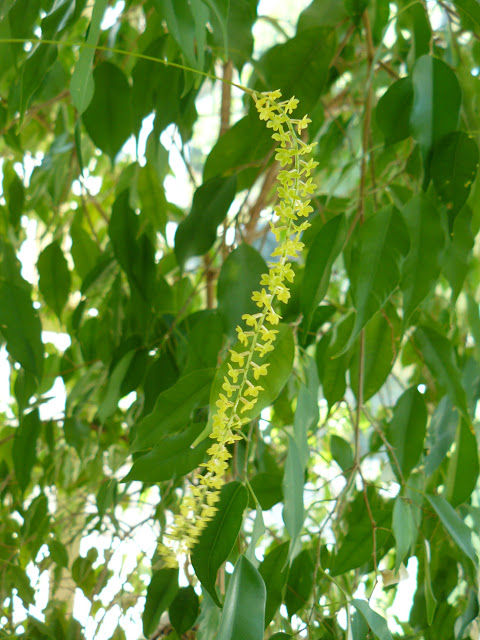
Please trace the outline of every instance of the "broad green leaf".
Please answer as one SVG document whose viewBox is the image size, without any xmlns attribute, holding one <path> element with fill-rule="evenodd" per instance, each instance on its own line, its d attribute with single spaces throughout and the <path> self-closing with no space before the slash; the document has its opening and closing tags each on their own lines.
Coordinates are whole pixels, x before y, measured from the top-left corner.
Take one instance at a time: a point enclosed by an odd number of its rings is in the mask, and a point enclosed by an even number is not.
<svg viewBox="0 0 480 640">
<path fill-rule="evenodd" d="M 207 309 L 194 314 L 187 319 L 190 323 L 194 323 L 188 334 L 188 349 L 185 367 L 182 371 L 182 376 L 197 369 L 203 369 L 217 366 L 219 352 L 222 346 L 223 340 L 223 324 L 220 315 L 217 311 Z"/>
<path fill-rule="evenodd" d="M 417 533 L 409 502 L 403 496 L 399 495 L 395 498 L 393 512 L 392 523 L 396 544 L 395 572 L 397 572 L 414 542 Z"/>
<path fill-rule="evenodd" d="M 252 112 L 241 119 L 237 122 L 221 136 L 211 150 L 205 162 L 203 173 L 204 184 L 217 176 L 223 176 L 227 177 L 233 174 L 237 176 L 237 190 L 240 191 L 251 186 L 257 177 L 265 163 L 265 158 L 275 145 L 271 139 L 271 131 L 265 127 L 265 123 L 259 120 L 258 115 Z"/>
<path fill-rule="evenodd" d="M 219 625 L 221 610 L 209 595 L 207 591 L 202 592 L 202 600 L 200 606 L 200 613 L 197 624 L 197 636 L 198 640 L 209 640 L 215 636 Z"/>
<path fill-rule="evenodd" d="M 434 595 L 431 582 L 430 569 L 431 558 L 429 541 L 425 540 L 424 567 L 424 588 L 426 605 L 427 615 L 427 621 L 430 626 L 432 624 L 437 604 L 437 601 Z"/>
<path fill-rule="evenodd" d="M 356 26 L 361 22 L 361 18 L 368 5 L 369 0 L 343 0 L 343 3 Z"/>
<path fill-rule="evenodd" d="M 197 468 L 206 457 L 206 451 L 212 442 L 206 439 L 193 449 L 192 444 L 204 428 L 205 423 L 200 423 L 184 429 L 181 433 L 169 435 L 160 438 L 150 451 L 134 457 L 133 466 L 123 481 L 128 482 L 135 480 L 152 483 L 166 481 L 183 476 Z"/>
<path fill-rule="evenodd" d="M 114 413 L 118 406 L 118 402 L 121 396 L 120 389 L 128 369 L 136 353 L 136 350 L 130 350 L 122 356 L 109 375 L 105 393 L 98 409 L 98 416 L 102 424 Z"/>
<path fill-rule="evenodd" d="M 265 261 L 255 249 L 246 243 L 242 243 L 232 251 L 224 262 L 219 275 L 217 287 L 218 308 L 223 318 L 226 332 L 230 335 L 236 335 L 235 330 L 236 326 L 242 323 L 242 314 L 253 314 L 258 310 L 256 305 L 251 299 L 253 290 L 258 288 L 261 276 L 268 271 Z"/>
<path fill-rule="evenodd" d="M 198 596 L 195 592 L 193 586 L 189 586 L 180 588 L 177 593 L 168 610 L 170 621 L 177 633 L 180 637 L 187 631 L 193 627 L 198 616 L 199 610 L 199 600 Z"/>
<path fill-rule="evenodd" d="M 367 635 L 369 632 L 369 628 L 364 618 L 357 609 L 355 609 L 352 617 L 351 632 L 352 636 L 352 640 L 367 640 Z"/>
<path fill-rule="evenodd" d="M 253 40 L 252 27 L 257 17 L 257 0 L 237 0 L 233 2 L 229 0 L 203 0 L 210 8 L 210 22 L 212 26 L 214 41 L 222 45 L 225 51 L 225 59 L 230 58 L 240 73 L 253 51 Z"/>
<path fill-rule="evenodd" d="M 288 449 L 283 481 L 284 507 L 282 516 L 286 527 L 292 539 L 295 540 L 301 531 L 305 517 L 303 492 L 304 488 L 304 471 L 298 447 L 295 441 L 288 435 Z"/>
<path fill-rule="evenodd" d="M 66 418 L 63 424 L 63 428 L 66 442 L 77 450 L 78 454 L 82 456 L 82 452 L 89 439 L 90 430 L 87 424 L 79 418 L 75 416 L 71 416 Z"/>
<path fill-rule="evenodd" d="M 410 120 L 411 131 L 414 137 L 418 142 L 424 158 L 425 175 L 424 187 L 429 184 L 429 174 L 430 154 L 435 143 L 449 133 L 457 129 L 461 99 L 461 92 L 458 80 L 454 72 L 446 63 L 439 59 L 428 55 L 424 55 L 416 60 L 412 75 L 414 97 Z"/>
<path fill-rule="evenodd" d="M 454 218 L 466 201 L 477 172 L 479 156 L 478 147 L 474 139 L 462 131 L 454 131 L 441 138 L 435 145 L 432 152 L 431 171 L 433 182 L 436 190 L 440 197 L 447 207 L 450 223 L 452 227 Z"/>
<path fill-rule="evenodd" d="M 466 608 L 462 615 L 457 621 L 461 624 L 455 625 L 455 639 L 459 640 L 465 637 L 465 632 L 469 624 L 476 619 L 479 613 L 479 608 L 478 597 L 475 589 L 470 587 L 468 594 L 468 599 Z"/>
<path fill-rule="evenodd" d="M 464 13 L 473 21 L 480 27 L 480 5 L 478 0 L 452 0 L 457 8 L 460 9 L 460 16 Z"/>
<path fill-rule="evenodd" d="M 459 417 L 457 412 L 453 407 L 452 403 L 448 396 L 444 396 L 437 405 L 430 421 L 427 440 L 426 444 L 429 452 L 425 460 L 425 473 L 428 477 L 435 471 L 445 458 L 455 438 Z"/>
<path fill-rule="evenodd" d="M 57 59 L 58 50 L 56 45 L 49 44 L 38 45 L 25 61 L 21 69 L 20 92 L 20 102 L 19 106 L 20 116 L 20 123 L 23 122 L 24 115 L 30 104 L 32 97 L 37 89 L 40 87 L 47 73 Z"/>
<path fill-rule="evenodd" d="M 63 543 L 56 539 L 51 539 L 48 543 L 49 554 L 52 559 L 58 566 L 62 567 L 67 568 L 69 563 L 68 553 L 67 549 Z"/>
<path fill-rule="evenodd" d="M 392 468 L 398 478 L 408 479 L 411 472 L 417 464 L 422 454 L 423 450 L 428 414 L 423 395 L 413 386 L 406 390 L 399 399 L 394 409 L 393 417 L 387 428 L 387 438 L 393 448 L 391 463 Z"/>
<path fill-rule="evenodd" d="M 339 24 L 348 17 L 347 11 L 343 2 L 338 2 L 338 0 L 315 0 L 300 14 L 297 26 L 297 34 L 308 29 L 327 26 L 333 26 Z"/>
<path fill-rule="evenodd" d="M 450 241 L 447 246 L 443 261 L 443 270 L 444 274 L 448 280 L 452 289 L 452 303 L 454 303 L 459 296 L 469 269 L 471 253 L 474 243 L 474 237 L 472 231 L 472 210 L 466 204 L 455 218 L 453 225 L 453 233 L 450 237 Z"/>
<path fill-rule="evenodd" d="M 418 194 L 411 199 L 402 210 L 410 236 L 410 250 L 406 257 L 403 267 L 401 286 L 403 294 L 404 318 L 404 327 L 418 304 L 430 293 L 439 276 L 446 242 L 445 232 L 438 214 L 430 200 L 423 194 Z"/>
<path fill-rule="evenodd" d="M 194 548 L 191 557 L 193 566 L 197 577 L 219 607 L 220 603 L 215 584 L 219 568 L 228 557 L 235 543 L 243 521 L 243 514 L 248 502 L 248 492 L 244 485 L 238 482 L 230 482 L 222 487 L 220 500 L 217 504 L 217 512 L 204 530 L 197 544 Z"/>
<path fill-rule="evenodd" d="M 315 569 L 315 565 L 312 559 L 309 549 L 304 549 L 295 557 L 290 568 L 286 585 L 284 601 L 290 618 L 302 608 L 307 606 L 313 586 L 313 581 Z"/>
<path fill-rule="evenodd" d="M 250 485 L 260 505 L 263 510 L 269 510 L 283 499 L 283 475 L 280 469 L 279 472 L 275 474 L 271 472 L 261 472 L 255 475 L 250 481 Z"/>
<path fill-rule="evenodd" d="M 160 394 L 157 399 L 153 411 L 141 420 L 136 426 L 136 435 L 133 445 L 133 451 L 140 451 L 154 447 L 166 435 L 185 431 L 192 411 L 197 408 L 207 404 L 215 370 L 211 369 L 195 370 L 181 378 L 171 387 Z"/>
<path fill-rule="evenodd" d="M 33 307 L 27 287 L 19 286 L 10 281 L 0 280 L 0 332 L 6 340 L 6 348 L 11 357 L 18 362 L 39 381 L 42 377 L 44 350 L 41 338 L 41 324 L 37 312 Z"/>
<path fill-rule="evenodd" d="M 365 328 L 365 345 L 363 361 L 363 400 L 366 401 L 379 391 L 385 382 L 393 367 L 400 348 L 401 338 L 401 323 L 394 305 L 387 301 L 387 304 L 368 321 Z M 350 364 L 350 386 L 357 396 L 359 385 L 359 367 L 360 349 L 357 342 Z"/>
<path fill-rule="evenodd" d="M 100 258 L 100 251 L 97 245 L 88 232 L 78 222 L 74 221 L 70 229 L 70 233 L 72 240 L 72 245 L 70 251 L 75 265 L 75 269 L 82 280 L 92 271 L 97 264 Z"/>
<path fill-rule="evenodd" d="M 147 162 L 147 164 L 139 169 L 137 181 L 137 189 L 140 200 L 142 213 L 150 223 L 155 231 L 161 233 L 165 238 L 165 229 L 167 221 L 167 203 L 164 190 L 156 171 L 151 163 Z"/>
<path fill-rule="evenodd" d="M 467 501 L 475 488 L 479 473 L 478 447 L 476 437 L 472 427 L 467 424 L 465 420 L 461 418 L 458 422 L 455 444 L 455 448 L 450 458 L 448 467 L 446 485 L 446 496 L 449 502 L 455 507 Z"/>
<path fill-rule="evenodd" d="M 436 382 L 447 391 L 453 403 L 466 420 L 469 420 L 468 406 L 465 391 L 461 383 L 461 378 L 456 361 L 456 357 L 455 352 L 449 340 L 431 328 L 425 327 L 419 327 L 414 335 L 415 342 L 426 364 L 433 374 Z"/>
<path fill-rule="evenodd" d="M 46 302 L 53 310 L 60 319 L 62 312 L 67 302 L 70 290 L 71 280 L 70 273 L 66 259 L 58 243 L 54 241 L 43 250 L 38 259 L 37 266 L 39 274 L 39 288 Z"/>
<path fill-rule="evenodd" d="M 405 139 L 410 135 L 410 114 L 413 102 L 413 87 L 411 77 L 405 77 L 393 83 L 383 95 L 378 102 L 376 110 L 376 120 L 384 136 L 386 145 L 390 145 Z"/>
<path fill-rule="evenodd" d="M 269 640 L 293 640 L 293 636 L 290 635 L 283 632 L 278 632 L 270 636 Z"/>
<path fill-rule="evenodd" d="M 84 113 L 93 98 L 95 87 L 91 69 L 100 32 L 100 25 L 109 0 L 95 0 L 90 24 L 88 29 L 86 41 L 87 46 L 80 49 L 80 55 L 71 78 L 70 85 L 70 91 L 73 103 L 80 115 Z"/>
<path fill-rule="evenodd" d="M 305 273 L 301 287 L 301 307 L 304 317 L 303 328 L 305 332 L 309 331 L 314 312 L 325 296 L 329 284 L 332 267 L 344 244 L 346 237 L 346 224 L 344 214 L 334 217 L 321 228 L 311 244 L 306 260 Z"/>
<path fill-rule="evenodd" d="M 399 28 L 405 26 L 412 32 L 412 46 L 414 58 L 416 59 L 429 53 L 431 49 L 432 30 L 430 24 L 427 10 L 421 2 L 409 4 L 405 7 L 406 11 L 400 13 L 399 20 Z"/>
<path fill-rule="evenodd" d="M 10 223 L 16 229 L 18 229 L 25 201 L 25 188 L 22 181 L 17 174 L 13 167 L 10 163 L 4 162 L 2 167 L 3 175 L 2 188 L 3 186 L 3 194 L 9 211 Z"/>
<path fill-rule="evenodd" d="M 303 31 L 298 35 L 284 43 L 276 45 L 267 51 L 257 63 L 260 80 L 254 88 L 260 91 L 269 90 L 273 87 L 280 89 L 285 98 L 295 95 L 300 101 L 298 109 L 294 117 L 301 117 L 305 112 L 312 113 L 321 96 L 328 78 L 330 63 L 336 48 L 336 35 L 335 30 L 325 27 L 318 27 Z"/>
<path fill-rule="evenodd" d="M 360 332 L 371 317 L 383 307 L 399 283 L 401 276 L 401 266 L 409 248 L 408 232 L 402 217 L 396 208 L 392 206 L 388 206 L 367 219 L 356 235 L 356 242 L 352 250 L 349 272 L 351 284 L 351 293 L 356 311 L 355 325 L 347 345 L 341 353 L 351 347 Z"/>
<path fill-rule="evenodd" d="M 257 402 L 251 410 L 246 411 L 241 415 L 252 420 L 258 416 L 263 409 L 273 403 L 286 383 L 292 371 L 295 347 L 291 328 L 283 323 L 277 326 L 278 333 L 274 344 L 274 350 L 270 352 L 261 360 L 261 364 L 270 364 L 267 370 L 267 375 L 261 378 L 261 385 L 264 390 L 259 394 Z M 222 385 L 227 374 L 229 360 L 227 357 L 217 371 L 211 390 L 210 399 L 211 416 L 216 410 L 215 403 L 222 391 Z M 231 349 L 239 353 L 243 351 L 242 343 L 238 342 Z M 209 427 L 211 422 L 210 416 Z"/>
<path fill-rule="evenodd" d="M 289 542 L 284 542 L 271 549 L 265 556 L 263 561 L 258 568 L 259 572 L 263 579 L 267 591 L 265 610 L 265 626 L 267 627 L 273 618 L 283 599 L 283 591 L 288 577 L 289 569 L 287 562 L 289 547 Z"/>
<path fill-rule="evenodd" d="M 386 620 L 377 613 L 371 609 L 367 601 L 358 599 L 353 599 L 352 604 L 362 616 L 372 631 L 379 640 L 392 640 L 392 637 L 388 628 Z"/>
<path fill-rule="evenodd" d="M 83 121 L 88 133 L 95 145 L 110 157 L 113 164 L 115 157 L 132 133 L 131 88 L 125 75 L 119 67 L 110 62 L 102 62 L 94 70 L 93 77 L 95 84 L 95 89 L 93 97 L 88 107 L 83 114 Z"/>
<path fill-rule="evenodd" d="M 342 470 L 344 473 L 349 471 L 353 468 L 354 460 L 353 451 L 351 445 L 344 439 L 334 434 L 330 439 L 330 449 L 332 457 Z"/>
<path fill-rule="evenodd" d="M 260 574 L 248 560 L 242 554 L 237 561 L 234 572 L 230 579 L 227 591 L 219 629 L 215 640 L 262 640 L 264 636 L 264 628 L 266 593 L 265 585 Z"/>
<path fill-rule="evenodd" d="M 147 638 L 151 636 L 157 627 L 162 613 L 168 609 L 178 591 L 178 569 L 162 569 L 153 573 L 147 592 L 144 611 L 142 616 L 143 632 Z"/>
<path fill-rule="evenodd" d="M 467 526 L 454 509 L 442 496 L 436 495 L 427 495 L 426 497 L 435 511 L 446 530 L 452 539 L 463 552 L 471 559 L 476 567 L 478 563 L 477 555 L 471 541 L 471 529 Z"/>
<path fill-rule="evenodd" d="M 217 177 L 211 179 L 200 186 L 195 192 L 190 213 L 178 226 L 175 236 L 175 251 L 179 265 L 183 267 L 188 258 L 205 254 L 213 245 L 217 236 L 217 227 L 224 219 L 234 199 L 236 191 L 236 176 L 228 178 Z"/>
<path fill-rule="evenodd" d="M 36 445 L 38 437 L 40 433 L 41 425 L 38 409 L 34 409 L 20 419 L 20 423 L 15 432 L 12 454 L 16 479 L 22 492 L 24 492 L 30 482 L 31 472 L 37 458 L 36 451 Z"/>
<path fill-rule="evenodd" d="M 338 352 L 343 350 L 351 333 L 355 318 L 353 311 L 344 317 L 335 327 L 332 335 L 326 334 L 318 344 L 316 352 L 316 361 L 318 374 L 322 387 L 324 396 L 327 401 L 330 409 L 337 402 L 343 399 L 346 388 L 346 373 L 348 369 L 352 355 L 350 351 L 343 352 L 341 356 L 337 356 Z"/>
</svg>

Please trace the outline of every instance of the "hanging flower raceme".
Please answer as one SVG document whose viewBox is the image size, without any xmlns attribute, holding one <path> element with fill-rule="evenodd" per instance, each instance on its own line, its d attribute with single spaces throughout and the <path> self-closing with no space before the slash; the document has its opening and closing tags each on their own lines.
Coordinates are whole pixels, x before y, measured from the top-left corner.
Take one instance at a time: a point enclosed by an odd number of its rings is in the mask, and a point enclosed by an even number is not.
<svg viewBox="0 0 480 640">
<path fill-rule="evenodd" d="M 251 419 L 244 415 L 253 409 L 262 391 L 261 379 L 268 374 L 269 364 L 261 361 L 273 349 L 278 330 L 274 328 L 282 319 L 275 309 L 276 300 L 287 303 L 290 297 L 288 283 L 293 283 L 294 275 L 290 259 L 297 258 L 304 246 L 299 237 L 310 225 L 305 219 L 313 209 L 308 198 L 316 188 L 309 174 L 319 164 L 308 157 L 315 143 L 306 143 L 299 137 L 310 121 L 305 115 L 301 120 L 290 117 L 299 103 L 295 97 L 279 102 L 281 95 L 279 90 L 253 95 L 259 115 L 273 131 L 272 138 L 279 143 L 275 158 L 283 168 L 278 175 L 278 188 L 279 204 L 274 207 L 275 218 L 270 224 L 278 245 L 272 253 L 273 260 L 268 263 L 269 271 L 261 276 L 260 291 L 253 292 L 252 299 L 260 310 L 256 313 L 242 315 L 245 326 L 237 326 L 240 349 L 230 351 L 227 375 L 223 378 L 222 391 L 215 403 L 216 411 L 212 418 L 212 431 L 210 435 L 214 442 L 207 451 L 210 460 L 202 465 L 206 472 L 194 475 L 196 483 L 185 498 L 166 538 L 171 542 L 167 545 L 161 545 L 159 550 L 167 566 L 176 566 L 177 553 L 189 553 L 197 542 L 203 530 L 214 515 L 231 456 L 227 447 L 243 437 L 238 432 Z"/>
</svg>

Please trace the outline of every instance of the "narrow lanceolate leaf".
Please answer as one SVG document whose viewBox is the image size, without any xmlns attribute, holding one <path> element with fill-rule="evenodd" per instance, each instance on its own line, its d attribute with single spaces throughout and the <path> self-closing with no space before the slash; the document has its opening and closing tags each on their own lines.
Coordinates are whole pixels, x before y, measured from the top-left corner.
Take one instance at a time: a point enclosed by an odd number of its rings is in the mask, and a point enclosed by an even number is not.
<svg viewBox="0 0 480 640">
<path fill-rule="evenodd" d="M 358 231 L 355 245 L 353 246 L 349 272 L 351 284 L 351 292 L 356 313 L 355 323 L 348 343 L 342 352 L 350 348 L 362 329 L 368 321 L 386 302 L 400 282 L 402 264 L 405 256 L 409 249 L 409 243 L 408 232 L 402 217 L 397 209 L 392 206 L 388 206 L 370 217 Z"/>
<path fill-rule="evenodd" d="M 266 600 L 266 589 L 262 577 L 245 556 L 240 556 L 236 564 L 235 569 L 228 586 L 220 626 L 216 640 L 262 640 L 264 636 L 265 604 Z"/>
<path fill-rule="evenodd" d="M 326 294 L 333 264 L 340 252 L 346 239 L 346 225 L 344 213 L 336 216 L 322 227 L 314 239 L 309 251 L 306 261 L 305 272 L 301 290 L 301 306 L 304 317 L 304 323 L 303 327 L 305 332 L 309 331 L 314 312 Z"/>
<path fill-rule="evenodd" d="M 426 364 L 433 374 L 435 379 L 448 393 L 453 403 L 468 422 L 469 418 L 468 406 L 465 391 L 461 383 L 461 376 L 456 361 L 454 349 L 448 339 L 441 335 L 431 328 L 425 327 L 419 327 L 414 335 L 415 342 Z"/>
<path fill-rule="evenodd" d="M 233 548 L 243 521 L 243 513 L 248 503 L 248 490 L 239 482 L 231 482 L 222 487 L 220 500 L 216 505 L 218 509 L 214 517 L 205 528 L 199 541 L 192 553 L 192 563 L 196 574 L 202 585 L 210 594 L 219 607 L 220 603 L 215 584 L 218 571 L 220 567 L 227 558 Z"/>
<path fill-rule="evenodd" d="M 66 259 L 57 241 L 49 245 L 43 250 L 38 259 L 37 266 L 39 274 L 39 288 L 45 300 L 60 319 L 63 310 L 68 299 L 70 288 L 71 278 Z"/>
<path fill-rule="evenodd" d="M 95 68 L 93 76 L 95 83 L 95 89 L 93 97 L 88 108 L 83 115 L 83 121 L 88 133 L 96 146 L 108 155 L 113 162 L 116 155 L 132 133 L 132 121 L 131 88 L 125 75 L 119 67 L 109 62 L 103 62 Z"/>
<path fill-rule="evenodd" d="M 393 448 L 391 465 L 398 478 L 402 477 L 406 480 L 422 455 L 428 414 L 423 395 L 413 386 L 403 393 L 395 407 L 393 417 L 387 429 L 387 437 Z"/>
<path fill-rule="evenodd" d="M 460 517 L 454 509 L 443 497 L 436 495 L 427 495 L 426 497 L 437 514 L 440 520 L 452 539 L 457 545 L 472 561 L 476 566 L 478 563 L 478 558 L 471 540 L 471 530 Z"/>
<path fill-rule="evenodd" d="M 191 412 L 196 408 L 207 404 L 215 369 L 204 369 L 195 371 L 181 378 L 171 387 L 159 395 L 152 412 L 140 421 L 136 427 L 136 435 L 133 445 L 133 451 L 145 450 L 153 447 L 165 436 L 169 434 L 184 431 L 189 420 Z"/>
<path fill-rule="evenodd" d="M 289 548 L 289 542 L 284 542 L 273 549 L 267 554 L 259 567 L 259 572 L 263 579 L 266 587 L 267 594 L 265 612 L 265 625 L 268 626 L 282 602 L 283 596 L 283 592 L 289 571 L 287 560 Z"/>
<path fill-rule="evenodd" d="M 424 589 L 427 614 L 427 621 L 430 626 L 432 624 L 436 608 L 437 602 L 433 592 L 431 581 L 430 568 L 431 558 L 429 542 L 425 539 L 424 541 L 425 545 L 424 564 Z"/>
<path fill-rule="evenodd" d="M 70 90 L 73 104 L 81 115 L 86 109 L 92 100 L 94 92 L 94 83 L 91 68 L 100 31 L 100 25 L 109 0 L 95 0 L 90 24 L 86 41 L 87 46 L 80 49 L 80 55 L 70 82 Z"/>
<path fill-rule="evenodd" d="M 205 254 L 213 245 L 217 236 L 217 227 L 224 219 L 233 201 L 236 191 L 236 176 L 226 178 L 216 177 L 206 182 L 197 189 L 194 195 L 191 211 L 178 227 L 175 236 L 175 251 L 179 265 L 183 266 L 188 258 Z"/>
<path fill-rule="evenodd" d="M 478 147 L 474 139 L 462 131 L 454 131 L 440 139 L 433 148 L 431 166 L 432 178 L 436 190 L 447 207 L 451 223 L 458 212 L 466 201 L 477 172 L 479 156 Z"/>
<path fill-rule="evenodd" d="M 41 339 L 41 324 L 37 313 L 34 309 L 26 287 L 16 285 L 9 281 L 0 280 L 0 333 L 5 338 L 7 350 L 11 357 L 22 365 L 26 371 L 33 374 L 39 381 L 42 377 L 43 367 L 43 357 L 44 351 Z"/>
<path fill-rule="evenodd" d="M 398 572 L 400 566 L 415 540 L 416 533 L 417 533 L 410 505 L 404 497 L 399 495 L 395 498 L 395 502 L 393 512 L 392 525 L 396 543 L 396 552 L 395 571 Z"/>
<path fill-rule="evenodd" d="M 387 624 L 386 620 L 377 613 L 371 609 L 367 601 L 353 598 L 352 603 L 357 610 L 362 616 L 372 631 L 379 640 L 393 640 Z"/>
<path fill-rule="evenodd" d="M 162 614 L 170 605 L 174 598 L 178 590 L 178 570 L 170 569 L 161 569 L 153 574 L 149 585 L 147 591 L 145 606 L 142 618 L 144 635 L 148 638 L 155 630 Z"/>
<path fill-rule="evenodd" d="M 428 185 L 429 175 L 430 154 L 435 143 L 449 133 L 457 129 L 461 100 L 461 92 L 458 80 L 453 70 L 443 61 L 429 55 L 423 55 L 416 61 L 412 76 L 414 97 L 410 120 L 410 124 L 413 135 L 419 144 L 424 158 L 425 168 L 425 175 L 424 186 Z"/>
<path fill-rule="evenodd" d="M 19 426 L 15 432 L 12 455 L 14 464 L 15 475 L 19 486 L 22 492 L 26 489 L 30 481 L 31 472 L 36 460 L 36 442 L 40 432 L 41 424 L 38 409 L 35 409 L 22 418 Z"/>
<path fill-rule="evenodd" d="M 468 425 L 464 419 L 459 419 L 455 443 L 455 449 L 449 460 L 447 475 L 447 499 L 454 507 L 467 501 L 476 485 L 479 473 L 478 445 L 475 434 L 472 428 Z"/>
<path fill-rule="evenodd" d="M 440 274 L 446 239 L 444 229 L 441 223 L 440 217 L 429 198 L 422 193 L 411 199 L 402 210 L 410 236 L 410 250 L 406 257 L 403 267 L 401 286 L 403 294 L 404 316 L 404 326 L 418 305 L 431 291 Z"/>
<path fill-rule="evenodd" d="M 304 480 L 304 471 L 299 451 L 296 443 L 289 435 L 288 440 L 288 450 L 283 482 L 284 502 L 283 519 L 286 527 L 292 539 L 294 541 L 302 529 L 304 518 L 304 502 L 303 498 Z"/>
</svg>

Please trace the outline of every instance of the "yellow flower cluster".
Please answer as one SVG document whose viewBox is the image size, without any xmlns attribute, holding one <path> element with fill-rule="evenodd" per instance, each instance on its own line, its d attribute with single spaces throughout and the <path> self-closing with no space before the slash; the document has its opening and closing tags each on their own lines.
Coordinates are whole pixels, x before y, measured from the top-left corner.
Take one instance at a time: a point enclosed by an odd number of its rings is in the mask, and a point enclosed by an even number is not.
<svg viewBox="0 0 480 640">
<path fill-rule="evenodd" d="M 207 451 L 210 457 L 202 466 L 206 468 L 205 473 L 195 475 L 196 484 L 189 495 L 185 497 L 170 532 L 166 534 L 175 549 L 163 544 L 159 550 L 167 566 L 176 566 L 175 553 L 188 553 L 196 544 L 202 532 L 215 513 L 231 454 L 227 447 L 242 437 L 238 432 L 251 419 L 243 414 L 253 409 L 263 388 L 258 382 L 268 373 L 269 364 L 260 362 L 272 350 L 278 330 L 274 328 L 282 318 L 273 307 L 276 300 L 287 303 L 290 297 L 287 282 L 292 283 L 295 275 L 289 258 L 296 258 L 304 247 L 299 237 L 310 225 L 305 219 L 313 209 L 308 198 L 316 188 L 309 174 L 319 164 L 308 157 L 315 143 L 306 143 L 299 137 L 310 121 L 305 115 L 301 120 L 289 117 L 299 103 L 295 97 L 279 102 L 281 94 L 279 90 L 253 95 L 259 115 L 273 131 L 272 138 L 279 143 L 275 158 L 282 168 L 278 176 L 278 188 L 279 204 L 274 207 L 275 219 L 270 224 L 278 244 L 271 257 L 277 259 L 268 263 L 269 271 L 260 278 L 261 290 L 253 292 L 252 299 L 259 309 L 258 313 L 242 315 L 246 326 L 236 328 L 241 347 L 237 350 L 231 350 L 228 368 L 216 405 L 217 410 L 212 419 L 213 428 L 210 437 L 215 441 Z"/>
</svg>

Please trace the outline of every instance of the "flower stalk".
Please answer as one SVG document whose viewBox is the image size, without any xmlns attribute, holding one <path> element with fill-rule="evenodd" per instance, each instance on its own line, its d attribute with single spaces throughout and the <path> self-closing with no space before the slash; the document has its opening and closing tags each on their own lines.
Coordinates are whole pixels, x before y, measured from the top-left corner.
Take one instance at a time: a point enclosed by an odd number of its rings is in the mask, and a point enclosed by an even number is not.
<svg viewBox="0 0 480 640">
<path fill-rule="evenodd" d="M 209 437 L 215 441 L 207 451 L 210 459 L 201 465 L 206 471 L 194 475 L 196 483 L 181 504 L 180 511 L 166 536 L 168 544 L 160 546 L 159 551 L 168 567 L 177 566 L 177 554 L 191 552 L 209 521 L 213 518 L 232 455 L 227 447 L 242 438 L 239 431 L 251 420 L 246 414 L 253 410 L 262 391 L 261 379 L 268 374 L 269 363 L 262 363 L 262 359 L 273 350 L 277 332 L 275 328 L 282 318 L 274 308 L 277 300 L 286 304 L 290 297 L 289 284 L 294 281 L 294 273 L 290 260 L 298 257 L 304 247 L 299 237 L 310 225 L 306 219 L 313 210 L 309 197 L 316 189 L 310 174 L 318 163 L 308 157 L 316 143 L 305 143 L 300 137 L 311 120 L 306 116 L 298 120 L 290 117 L 299 103 L 295 97 L 280 102 L 281 93 L 277 90 L 253 95 L 260 119 L 266 121 L 267 127 L 273 129 L 272 138 L 279 143 L 275 158 L 282 167 L 277 177 L 279 204 L 274 207 L 275 219 L 269 223 L 278 245 L 271 255 L 268 273 L 262 275 L 260 282 L 261 289 L 252 293 L 252 299 L 260 310 L 256 313 L 242 315 L 245 326 L 237 326 L 237 331 L 240 348 L 229 352 L 228 370 L 222 385 L 222 391 L 215 403 L 216 411 L 212 418 L 212 431 Z"/>
</svg>

